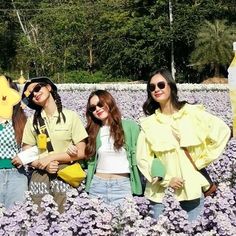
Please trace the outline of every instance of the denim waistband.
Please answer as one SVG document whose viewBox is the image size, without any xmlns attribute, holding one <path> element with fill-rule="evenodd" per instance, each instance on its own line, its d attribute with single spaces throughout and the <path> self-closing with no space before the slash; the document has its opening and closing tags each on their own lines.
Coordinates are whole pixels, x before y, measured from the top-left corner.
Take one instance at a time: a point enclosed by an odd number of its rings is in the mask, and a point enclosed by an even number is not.
<svg viewBox="0 0 236 236">
<path fill-rule="evenodd" d="M 122 177 L 124 176 L 117 178 L 103 178 L 99 176 L 98 176 L 95 174 L 93 178 L 100 180 L 98 181 L 111 182 L 117 182 L 127 180 L 129 180 L 129 177 Z"/>
</svg>

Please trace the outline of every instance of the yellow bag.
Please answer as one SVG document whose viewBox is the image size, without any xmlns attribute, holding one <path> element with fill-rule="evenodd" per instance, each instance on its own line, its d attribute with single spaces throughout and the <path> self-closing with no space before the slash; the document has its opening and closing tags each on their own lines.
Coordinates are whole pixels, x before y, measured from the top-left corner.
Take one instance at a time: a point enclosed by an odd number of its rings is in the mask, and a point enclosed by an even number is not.
<svg viewBox="0 0 236 236">
<path fill-rule="evenodd" d="M 57 174 L 59 177 L 69 184 L 74 187 L 78 187 L 83 180 L 85 179 L 86 175 L 84 171 L 81 167 L 79 163 L 75 163 L 75 164 L 70 165 L 58 171 Z"/>
<path fill-rule="evenodd" d="M 41 134 L 38 134 L 37 139 L 37 145 L 39 149 L 47 149 L 47 135 L 43 133 L 39 133 Z"/>
</svg>

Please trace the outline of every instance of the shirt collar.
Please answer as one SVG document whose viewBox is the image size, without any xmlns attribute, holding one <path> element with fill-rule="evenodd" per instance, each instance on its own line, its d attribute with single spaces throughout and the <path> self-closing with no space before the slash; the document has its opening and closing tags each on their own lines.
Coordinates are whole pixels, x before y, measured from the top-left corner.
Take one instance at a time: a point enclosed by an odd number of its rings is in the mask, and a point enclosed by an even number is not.
<svg viewBox="0 0 236 236">
<path fill-rule="evenodd" d="M 175 120 L 181 118 L 186 112 L 186 106 L 187 108 L 186 103 L 179 111 L 171 115 L 167 115 L 162 113 L 159 107 L 155 112 L 155 113 L 157 120 L 161 121 L 163 124 L 166 120 L 166 118 L 173 118 Z"/>
<path fill-rule="evenodd" d="M 46 112 L 43 110 L 41 112 L 42 119 L 43 117 L 44 119 L 47 118 Z M 52 116 L 53 117 L 59 117 L 59 113 L 57 109 L 56 110 Z"/>
</svg>

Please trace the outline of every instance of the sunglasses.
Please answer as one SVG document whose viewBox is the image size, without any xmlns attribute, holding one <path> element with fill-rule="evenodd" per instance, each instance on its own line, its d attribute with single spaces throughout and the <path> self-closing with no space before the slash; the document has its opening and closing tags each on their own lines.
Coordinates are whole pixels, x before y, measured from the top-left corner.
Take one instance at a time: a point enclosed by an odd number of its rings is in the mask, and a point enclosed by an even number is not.
<svg viewBox="0 0 236 236">
<path fill-rule="evenodd" d="M 96 105 L 92 105 L 88 108 L 89 112 L 93 113 L 96 109 L 96 107 L 102 108 L 104 105 L 102 102 L 98 102 Z"/>
<path fill-rule="evenodd" d="M 29 91 L 26 90 L 24 94 L 25 94 L 25 96 L 22 101 L 24 104 L 28 106 L 32 101 L 34 96 L 34 92 L 36 92 L 36 93 L 40 91 L 42 87 L 44 87 L 48 85 L 44 83 L 38 83 L 29 94 Z"/>
<path fill-rule="evenodd" d="M 32 96 L 33 94 L 34 93 L 38 93 L 41 89 L 41 88 L 46 86 L 46 84 L 42 83 L 38 83 L 33 89 L 31 92 Z"/>
<path fill-rule="evenodd" d="M 155 91 L 156 87 L 156 86 L 160 89 L 164 89 L 166 87 L 166 83 L 163 81 L 159 81 L 156 85 L 154 84 L 149 84 L 149 91 L 151 92 Z"/>
</svg>

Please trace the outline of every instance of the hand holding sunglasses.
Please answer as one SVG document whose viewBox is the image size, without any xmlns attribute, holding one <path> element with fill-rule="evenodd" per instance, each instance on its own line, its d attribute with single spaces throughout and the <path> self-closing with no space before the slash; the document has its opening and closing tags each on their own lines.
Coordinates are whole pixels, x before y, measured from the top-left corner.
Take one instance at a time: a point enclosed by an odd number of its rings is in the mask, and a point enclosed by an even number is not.
<svg viewBox="0 0 236 236">
<path fill-rule="evenodd" d="M 41 90 L 41 88 L 46 86 L 47 84 L 42 83 L 38 83 L 33 89 L 31 92 L 32 93 L 30 94 L 37 93 Z"/>
<path fill-rule="evenodd" d="M 43 87 L 47 86 L 47 84 L 43 83 L 38 83 L 29 94 L 29 91 L 27 94 L 27 90 L 25 93 L 26 97 L 22 100 L 24 104 L 28 105 L 29 103 L 30 102 L 31 102 L 34 96 L 34 93 L 38 93 L 41 89 Z"/>
</svg>

